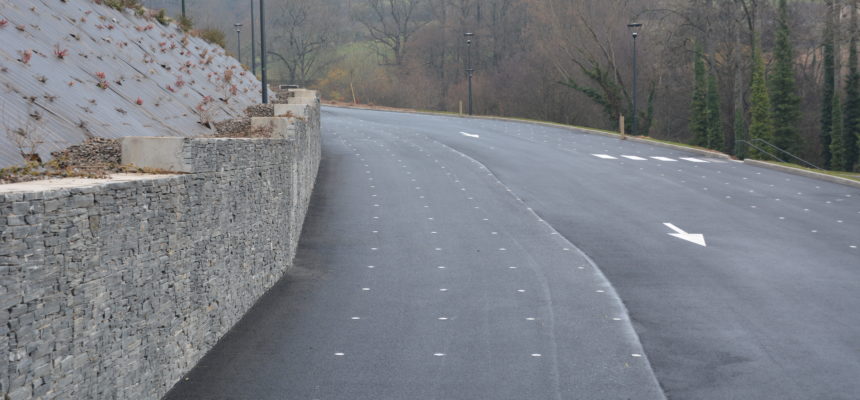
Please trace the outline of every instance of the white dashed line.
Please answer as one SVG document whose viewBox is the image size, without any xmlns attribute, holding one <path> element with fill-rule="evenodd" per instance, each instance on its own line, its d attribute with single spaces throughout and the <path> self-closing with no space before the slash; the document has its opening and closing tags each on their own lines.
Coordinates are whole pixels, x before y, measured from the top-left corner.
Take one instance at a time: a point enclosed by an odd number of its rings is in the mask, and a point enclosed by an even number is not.
<svg viewBox="0 0 860 400">
<path fill-rule="evenodd" d="M 603 159 L 616 159 L 618 158 L 605 154 L 591 154 L 594 156 Z"/>
<path fill-rule="evenodd" d="M 638 156 L 626 155 L 622 155 L 620 156 L 631 160 L 641 161 L 645 161 L 647 159 Z"/>
</svg>

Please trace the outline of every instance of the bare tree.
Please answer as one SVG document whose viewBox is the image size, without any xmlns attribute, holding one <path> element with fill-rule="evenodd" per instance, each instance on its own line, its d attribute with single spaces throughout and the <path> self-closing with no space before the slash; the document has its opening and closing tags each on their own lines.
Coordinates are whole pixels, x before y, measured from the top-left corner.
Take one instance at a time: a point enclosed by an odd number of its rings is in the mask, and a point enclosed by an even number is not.
<svg viewBox="0 0 860 400">
<path fill-rule="evenodd" d="M 279 58 L 284 64 L 289 75 L 288 79 L 290 83 L 305 85 L 314 80 L 327 66 L 332 60 L 327 58 L 325 52 L 335 41 L 337 21 L 333 20 L 326 4 L 318 1 L 292 0 L 287 0 L 280 3 L 274 14 L 273 21 L 274 33 L 271 38 L 273 50 L 269 53 Z"/>
<path fill-rule="evenodd" d="M 383 64 L 394 65 L 402 65 L 406 56 L 408 44 L 414 33 L 428 22 L 417 19 L 421 11 L 425 0 L 366 0 L 361 8 L 357 10 L 356 18 L 366 29 L 370 37 L 377 46 L 377 53 L 381 58 Z M 393 54 L 393 61 L 390 59 Z"/>
</svg>

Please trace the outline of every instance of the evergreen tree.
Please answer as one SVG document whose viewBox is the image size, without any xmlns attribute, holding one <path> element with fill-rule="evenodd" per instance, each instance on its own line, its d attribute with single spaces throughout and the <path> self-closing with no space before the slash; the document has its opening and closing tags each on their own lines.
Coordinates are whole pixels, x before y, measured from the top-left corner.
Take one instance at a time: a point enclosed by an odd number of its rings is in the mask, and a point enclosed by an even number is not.
<svg viewBox="0 0 860 400">
<path fill-rule="evenodd" d="M 707 81 L 704 60 L 702 56 L 701 47 L 697 45 L 694 63 L 694 87 L 691 108 L 690 129 L 693 134 L 693 144 L 704 147 L 710 147 L 708 131 L 708 126 L 709 120 L 708 116 Z"/>
<path fill-rule="evenodd" d="M 795 154 L 800 148 L 800 137 L 796 127 L 800 116 L 800 99 L 797 93 L 794 71 L 794 53 L 789 34 L 788 15 L 786 0 L 779 0 L 779 14 L 775 48 L 774 52 L 775 60 L 774 70 L 768 79 L 771 86 L 771 96 L 773 108 L 774 144 L 779 147 Z"/>
<path fill-rule="evenodd" d="M 756 46 L 754 53 L 754 67 L 751 81 L 750 114 L 749 136 L 751 141 L 757 139 L 762 139 L 768 142 L 773 142 L 773 125 L 771 113 L 771 104 L 766 85 L 764 62 L 759 47 L 761 46 Z M 755 158 L 761 158 L 766 156 L 754 148 L 750 148 L 750 157 Z M 752 142 L 758 146 L 761 147 L 761 142 Z"/>
<path fill-rule="evenodd" d="M 831 140 L 830 146 L 831 158 L 831 167 L 834 169 L 842 169 L 845 163 L 846 151 L 846 147 L 844 141 L 844 134 L 842 107 L 839 95 L 834 95 L 832 107 L 832 117 Z"/>
<path fill-rule="evenodd" d="M 826 24 L 823 47 L 824 81 L 824 87 L 822 92 L 821 125 L 820 139 L 821 149 L 821 155 L 823 167 L 827 169 L 831 168 L 831 157 L 830 148 L 833 124 L 833 106 L 835 94 L 835 60 L 834 47 L 833 8 L 835 7 L 832 0 L 830 0 L 828 6 L 828 17 L 826 20 Z"/>
<path fill-rule="evenodd" d="M 853 0 L 851 10 L 851 19 L 849 53 L 849 73 L 846 82 L 846 95 L 844 109 L 843 145 L 845 149 L 845 155 L 842 165 L 834 164 L 832 167 L 849 171 L 853 170 L 858 161 L 858 152 L 860 152 L 860 148 L 858 148 L 858 138 L 860 138 L 860 71 L 858 71 L 858 51 L 857 0 Z"/>
<path fill-rule="evenodd" d="M 720 113 L 720 103 L 716 77 L 714 73 L 708 74 L 707 91 L 708 131 L 708 136 L 709 148 L 724 152 L 725 140 L 722 127 L 722 121 Z"/>
</svg>

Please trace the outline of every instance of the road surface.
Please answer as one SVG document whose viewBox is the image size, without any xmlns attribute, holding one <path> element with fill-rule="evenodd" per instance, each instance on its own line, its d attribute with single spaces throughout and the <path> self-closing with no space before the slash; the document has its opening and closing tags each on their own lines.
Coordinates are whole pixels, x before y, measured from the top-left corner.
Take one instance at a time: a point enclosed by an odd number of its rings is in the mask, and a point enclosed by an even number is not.
<svg viewBox="0 0 860 400">
<path fill-rule="evenodd" d="M 860 195 L 857 189 L 651 145 L 534 124 L 325 107 L 323 111 L 323 163 L 294 269 L 168 394 L 167 399 L 657 399 L 856 399 L 860 390 Z"/>
</svg>

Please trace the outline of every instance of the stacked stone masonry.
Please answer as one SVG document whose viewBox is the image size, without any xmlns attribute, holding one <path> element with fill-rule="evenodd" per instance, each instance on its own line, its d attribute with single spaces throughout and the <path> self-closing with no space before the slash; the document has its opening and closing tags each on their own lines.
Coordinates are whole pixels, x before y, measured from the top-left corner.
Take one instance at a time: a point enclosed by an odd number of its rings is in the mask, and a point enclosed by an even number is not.
<svg viewBox="0 0 860 400">
<path fill-rule="evenodd" d="M 11 399 L 157 399 L 164 395 L 244 314 L 291 266 L 320 159 L 319 102 L 315 97 L 308 103 L 308 113 L 291 121 L 292 130 L 275 139 L 182 139 L 182 156 L 191 173 L 44 191 L 4 191 L 0 185 L 0 336 L 0 393 Z"/>
</svg>

